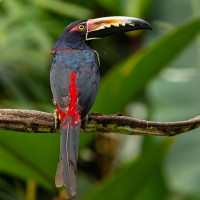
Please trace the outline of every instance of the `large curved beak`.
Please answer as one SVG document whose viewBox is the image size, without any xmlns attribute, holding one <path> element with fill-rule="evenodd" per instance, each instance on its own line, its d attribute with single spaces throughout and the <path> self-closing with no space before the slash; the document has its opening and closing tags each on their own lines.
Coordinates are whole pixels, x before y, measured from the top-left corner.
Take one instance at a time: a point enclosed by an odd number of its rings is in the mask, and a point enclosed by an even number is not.
<svg viewBox="0 0 200 200">
<path fill-rule="evenodd" d="M 101 18 L 91 19 L 87 21 L 87 29 L 86 40 L 98 39 L 103 37 L 111 35 L 116 33 L 125 32 L 143 29 L 148 29 L 152 30 L 151 25 L 147 22 L 141 19 L 137 18 L 120 16 L 117 16 L 113 17 L 105 17 Z"/>
</svg>

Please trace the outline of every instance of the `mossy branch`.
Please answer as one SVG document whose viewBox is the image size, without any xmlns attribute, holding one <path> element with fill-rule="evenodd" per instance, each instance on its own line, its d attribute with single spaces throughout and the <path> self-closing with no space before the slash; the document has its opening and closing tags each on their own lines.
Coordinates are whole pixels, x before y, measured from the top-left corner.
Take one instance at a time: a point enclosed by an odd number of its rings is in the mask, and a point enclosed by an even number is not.
<svg viewBox="0 0 200 200">
<path fill-rule="evenodd" d="M 172 136 L 186 132 L 196 128 L 200 127 L 200 116 L 184 121 L 170 122 L 155 122 L 142 120 L 120 115 L 122 114 L 110 115 L 104 115 L 93 113 L 94 114 L 89 114 L 85 125 L 81 127 L 81 132 L 89 132 L 108 133 L 112 133 L 132 135 L 147 135 L 168 136 Z M 55 129 L 55 119 L 53 114 L 38 111 L 30 110 L 4 109 L 0 109 L 0 130 L 6 130 L 23 132 L 32 133 L 58 133 L 60 129 Z"/>
</svg>

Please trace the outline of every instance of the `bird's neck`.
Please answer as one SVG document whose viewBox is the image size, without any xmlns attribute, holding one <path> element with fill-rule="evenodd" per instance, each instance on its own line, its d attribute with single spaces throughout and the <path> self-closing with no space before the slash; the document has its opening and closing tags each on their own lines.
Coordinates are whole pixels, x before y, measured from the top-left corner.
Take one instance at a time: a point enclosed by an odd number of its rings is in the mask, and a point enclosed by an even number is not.
<svg viewBox="0 0 200 200">
<path fill-rule="evenodd" d="M 72 49 L 81 50 L 91 50 L 89 49 L 93 50 L 92 49 L 90 45 L 90 42 L 88 41 L 84 41 L 86 40 L 82 38 L 78 38 L 74 39 L 73 38 L 69 39 L 65 37 L 62 37 L 62 34 L 55 44 L 52 50 L 52 51 L 56 51 L 60 50 L 59 51 L 63 49 L 69 49 L 74 50 Z"/>
</svg>

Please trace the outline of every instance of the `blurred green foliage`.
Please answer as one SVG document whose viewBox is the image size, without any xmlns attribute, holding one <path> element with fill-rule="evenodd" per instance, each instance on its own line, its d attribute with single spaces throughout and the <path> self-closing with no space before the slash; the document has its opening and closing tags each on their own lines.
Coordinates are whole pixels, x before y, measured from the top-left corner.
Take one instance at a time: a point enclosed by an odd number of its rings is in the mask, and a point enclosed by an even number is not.
<svg viewBox="0 0 200 200">
<path fill-rule="evenodd" d="M 0 7 L 0 108 L 34 109 L 53 113 L 54 108 L 49 83 L 49 74 L 52 57 L 49 53 L 53 45 L 66 26 L 75 20 L 113 15 L 122 15 L 143 18 L 152 23 L 153 31 L 137 32 L 117 35 L 93 42 L 93 47 L 99 52 L 101 61 L 101 80 L 99 93 L 92 111 L 109 114 L 119 112 L 124 114 L 149 120 L 164 121 L 184 120 L 200 114 L 200 94 L 199 90 L 200 78 L 200 41 L 198 37 L 200 30 L 200 0 L 184 0 L 180 1 L 168 0 L 84 0 L 42 0 L 0 0 Z M 173 143 L 166 138 L 125 136 L 104 136 L 100 141 L 97 135 L 88 133 L 80 135 L 80 149 L 78 165 L 78 199 L 111 199 L 158 200 L 162 199 L 177 200 L 200 199 L 199 187 L 200 183 L 200 140 L 199 129 L 173 138 Z M 56 189 L 54 185 L 54 177 L 59 156 L 59 135 L 53 134 L 32 134 L 0 131 L 0 200 L 35 200 L 29 198 L 29 193 L 35 193 L 38 200 L 53 199 L 67 199 L 62 190 Z M 36 190 L 28 188 L 29 180 L 33 180 L 37 186 Z M 99 177 L 99 170 L 106 171 L 103 176 Z"/>
</svg>

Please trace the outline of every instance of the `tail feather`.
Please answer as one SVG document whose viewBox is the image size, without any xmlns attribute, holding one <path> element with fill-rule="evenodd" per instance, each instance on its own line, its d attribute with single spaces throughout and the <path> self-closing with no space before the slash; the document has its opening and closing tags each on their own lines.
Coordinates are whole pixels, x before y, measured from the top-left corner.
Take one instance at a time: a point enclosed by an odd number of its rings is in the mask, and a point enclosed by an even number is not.
<svg viewBox="0 0 200 200">
<path fill-rule="evenodd" d="M 60 162 L 58 164 L 56 174 L 55 183 L 56 187 L 62 187 L 64 185 L 65 186 L 64 178 L 63 163 L 61 159 Z"/>
<path fill-rule="evenodd" d="M 63 128 L 62 124 L 60 130 L 62 135 L 61 144 L 61 160 L 58 165 L 56 175 L 56 186 L 59 187 L 63 185 L 65 185 L 69 197 L 72 198 L 76 195 L 77 191 L 76 173 L 77 169 L 78 148 L 79 140 L 79 134 L 81 123 L 79 122 L 76 128 L 70 119 L 67 120 L 68 125 L 67 126 L 65 122 L 65 128 Z"/>
</svg>

